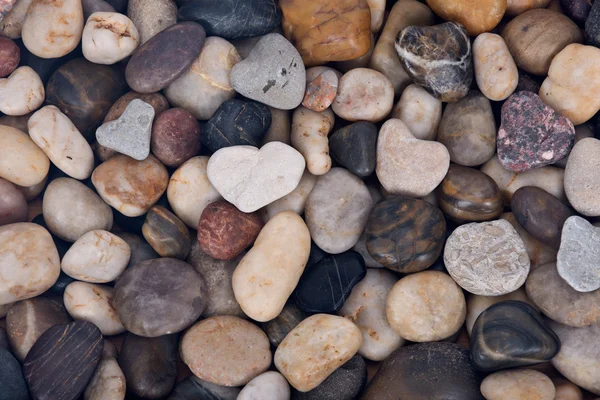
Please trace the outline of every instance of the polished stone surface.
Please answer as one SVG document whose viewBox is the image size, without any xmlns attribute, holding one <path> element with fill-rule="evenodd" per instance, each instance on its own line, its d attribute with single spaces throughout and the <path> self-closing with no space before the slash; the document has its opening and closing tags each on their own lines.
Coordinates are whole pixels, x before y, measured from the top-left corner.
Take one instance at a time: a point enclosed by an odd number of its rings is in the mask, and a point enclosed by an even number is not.
<svg viewBox="0 0 600 400">
<path fill-rule="evenodd" d="M 332 156 L 335 160 L 354 174 L 360 177 L 365 177 L 370 175 L 374 172 L 376 164 L 377 139 L 378 131 L 375 124 L 368 122 L 358 122 L 335 131 L 329 138 L 329 150 Z"/>
</svg>

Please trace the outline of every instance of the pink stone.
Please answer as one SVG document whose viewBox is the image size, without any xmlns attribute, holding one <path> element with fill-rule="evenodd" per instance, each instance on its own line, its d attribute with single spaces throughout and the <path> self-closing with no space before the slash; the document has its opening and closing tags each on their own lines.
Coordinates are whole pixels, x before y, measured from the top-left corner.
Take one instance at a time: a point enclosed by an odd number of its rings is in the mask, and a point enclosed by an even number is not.
<svg viewBox="0 0 600 400">
<path fill-rule="evenodd" d="M 323 111 L 331 105 L 336 96 L 338 84 L 338 78 L 336 74 L 333 70 L 326 70 L 318 75 L 315 79 L 307 83 L 304 99 L 302 105 L 312 110 L 319 112 Z"/>
</svg>

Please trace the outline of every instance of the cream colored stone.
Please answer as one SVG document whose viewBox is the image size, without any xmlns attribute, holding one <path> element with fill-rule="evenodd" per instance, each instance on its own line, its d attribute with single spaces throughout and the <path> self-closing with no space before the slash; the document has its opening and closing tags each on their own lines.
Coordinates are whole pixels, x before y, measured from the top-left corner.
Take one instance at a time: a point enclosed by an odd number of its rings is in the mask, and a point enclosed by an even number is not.
<svg viewBox="0 0 600 400">
<path fill-rule="evenodd" d="M 103 283 L 110 282 L 118 278 L 128 265 L 131 253 L 130 246 L 121 238 L 107 231 L 101 230 L 93 230 L 83 235 L 72 245 L 64 256 L 61 262 L 61 269 L 68 275 L 80 281 L 99 283 Z"/>
<path fill-rule="evenodd" d="M 486 400 L 507 400 L 511 399 L 520 400 L 555 400 L 555 388 L 552 382 L 547 376 L 540 372 L 528 369 L 516 369 L 496 372 L 486 377 L 481 384 L 481 391 Z"/>
<path fill-rule="evenodd" d="M 58 1 L 34 0 L 28 10 L 22 29 L 22 39 L 26 48 L 35 55 L 42 58 L 59 58 L 69 53 L 76 48 L 81 39 L 84 23 L 84 18 L 81 0 L 62 0 Z"/>
<path fill-rule="evenodd" d="M 124 400 L 126 393 L 126 382 L 125 377 L 117 361 L 112 356 L 101 360 L 84 393 L 84 400 Z"/>
<path fill-rule="evenodd" d="M 244 312 L 251 318 L 257 321 L 265 322 L 277 317 L 283 308 L 287 300 L 297 285 L 307 263 L 310 251 L 310 234 L 307 226 L 299 215 L 291 211 L 285 211 L 276 215 L 263 227 L 252 248 L 242 259 L 238 265 L 233 275 L 232 282 L 235 297 Z"/>
<path fill-rule="evenodd" d="M 477 84 L 482 93 L 489 99 L 495 101 L 500 101 L 509 97 L 515 90 L 519 80 L 517 67 L 502 37 L 496 34 L 488 33 L 481 33 L 474 41 L 472 50 L 473 52 L 474 70 Z"/>
<path fill-rule="evenodd" d="M 371 16 L 371 32 L 377 32 L 380 30 L 384 20 L 386 4 L 386 0 L 366 0 L 370 10 Z"/>
<path fill-rule="evenodd" d="M 137 29 L 133 23 L 129 18 L 122 14 L 114 12 L 96 12 L 89 16 L 84 28 L 82 38 L 82 49 L 84 57 L 93 63 L 100 64 L 110 65 L 120 61 L 132 54 L 139 44 L 139 34 Z"/>
<path fill-rule="evenodd" d="M 197 119 L 204 120 L 210 119 L 221 104 L 235 96 L 235 92 L 230 84 L 230 74 L 232 69 L 241 59 L 235 47 L 228 41 L 219 37 L 207 37 L 201 52 L 188 71 L 179 77 L 163 91 L 172 106 L 185 109 L 194 115 Z"/>
<path fill-rule="evenodd" d="M 271 124 L 263 139 L 262 145 L 275 141 L 279 141 L 289 145 L 291 145 L 291 125 L 290 110 L 281 110 L 269 107 L 272 119 Z"/>
<path fill-rule="evenodd" d="M 27 12 L 33 0 L 18 0 L 10 11 L 0 21 L 0 34 L 7 37 L 14 39 L 20 38 L 23 24 L 27 15 Z"/>
<path fill-rule="evenodd" d="M 93 323 L 99 328 L 103 335 L 109 336 L 119 334 L 126 330 L 123 326 L 115 309 L 112 304 L 112 288 L 105 285 L 99 285 L 83 282 L 74 281 L 67 286 L 63 296 L 65 307 L 73 319 L 87 321 Z"/>
<path fill-rule="evenodd" d="M 157 34 L 170 26 L 174 25 L 177 21 L 177 6 L 174 0 L 129 0 L 128 3 L 127 15 L 133 22 L 139 31 L 140 37 L 140 45 L 144 43 Z"/>
<path fill-rule="evenodd" d="M 329 145 L 328 136 L 333 128 L 335 119 L 334 113 L 329 109 L 319 112 L 314 111 L 300 105 L 293 113 L 291 140 L 292 146 L 302 154 L 306 161 L 308 171 L 314 175 L 322 175 L 326 173 L 330 170 L 332 162 L 329 153 Z"/>
<path fill-rule="evenodd" d="M 35 110 L 41 106 L 45 97 L 45 93 L 44 86 L 38 74 L 31 68 L 27 66 L 22 66 L 13 71 L 9 77 L 0 79 L 0 112 L 13 116 L 19 116 L 27 114 Z"/>
<path fill-rule="evenodd" d="M 505 295 L 497 296 L 485 296 L 469 293 L 466 301 L 467 307 L 467 312 L 465 325 L 470 336 L 471 335 L 472 329 L 479 315 L 489 307 L 497 303 L 504 301 L 513 300 L 525 302 L 535 307 L 532 302 L 528 299 L 523 286 L 512 292 Z"/>
<path fill-rule="evenodd" d="M 341 317 L 325 314 L 317 314 L 303 320 L 288 334 L 278 347 L 275 353 L 274 360 L 275 366 L 286 378 L 291 385 L 299 391 L 304 392 L 314 389 L 332 373 L 357 353 L 362 343 L 362 335 L 360 329 L 349 320 Z"/>
<path fill-rule="evenodd" d="M 305 171 L 297 187 L 291 193 L 272 203 L 271 203 L 265 207 L 266 211 L 266 222 L 280 212 L 285 211 L 292 211 L 300 215 L 302 215 L 304 211 L 306 202 L 310 193 L 315 185 L 317 180 L 316 176 L 305 170 Z"/>
<path fill-rule="evenodd" d="M 529 257 L 531 265 L 531 269 L 534 269 L 540 266 L 557 260 L 557 250 L 539 241 L 529 234 L 518 222 L 512 212 L 501 214 L 501 218 L 507 220 L 515 229 L 523 241 Z"/>
<path fill-rule="evenodd" d="M 31 139 L 28 135 L 12 127 L 0 125 L 0 177 L 20 186 L 33 186 L 38 184 L 44 180 L 49 172 L 50 162 L 46 155 Z"/>
<path fill-rule="evenodd" d="M 289 400 L 291 395 L 289 385 L 287 381 L 280 373 L 273 371 L 268 371 L 256 377 L 245 386 L 239 394 L 236 400 Z"/>
<path fill-rule="evenodd" d="M 0 304 L 7 304 L 37 296 L 51 287 L 56 281 L 60 273 L 60 261 L 57 249 L 49 232 L 41 226 L 33 223 L 15 223 L 0 227 Z"/>
<path fill-rule="evenodd" d="M 54 165 L 71 177 L 80 180 L 86 179 L 90 177 L 94 166 L 94 155 L 90 146 L 86 140 L 67 116 L 60 111 L 57 107 L 50 105 L 44 107 L 33 114 L 28 122 L 28 128 L 31 139 L 43 150 Z"/>
<path fill-rule="evenodd" d="M 403 91 L 399 101 L 393 109 L 391 117 L 402 120 L 417 139 L 426 140 L 436 140 L 438 127 L 442 116 L 442 102 L 430 94 L 420 86 L 416 84 L 411 84 Z"/>
</svg>

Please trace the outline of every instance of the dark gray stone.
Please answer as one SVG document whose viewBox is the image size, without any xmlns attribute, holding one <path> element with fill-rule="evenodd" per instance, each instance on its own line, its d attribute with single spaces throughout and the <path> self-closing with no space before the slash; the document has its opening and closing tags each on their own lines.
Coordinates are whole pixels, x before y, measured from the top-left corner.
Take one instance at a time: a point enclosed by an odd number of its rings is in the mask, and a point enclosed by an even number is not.
<svg viewBox="0 0 600 400">
<path fill-rule="evenodd" d="M 600 47 L 600 2 L 596 0 L 593 4 L 585 23 L 585 31 L 589 44 Z"/>
<path fill-rule="evenodd" d="M 202 380 L 194 376 L 186 378 L 177 385 L 172 393 L 167 400 L 236 400 L 240 390 L 239 388 L 221 386 L 208 382 Z"/>
<path fill-rule="evenodd" d="M 26 382 L 25 381 L 21 365 L 6 347 L 0 347 L 0 400 L 29 400 L 29 394 Z"/>
<path fill-rule="evenodd" d="M 294 329 L 301 321 L 309 316 L 295 304 L 291 303 L 287 303 L 284 307 L 280 314 L 272 320 L 262 324 L 262 328 L 267 335 L 272 346 L 276 347 L 280 344 L 290 331 Z"/>
<path fill-rule="evenodd" d="M 138 264 L 144 261 L 159 258 L 159 256 L 156 252 L 142 237 L 132 233 L 118 233 L 117 235 L 123 239 L 130 246 L 131 252 L 128 268 Z"/>
<path fill-rule="evenodd" d="M 371 175 L 375 169 L 376 165 L 376 159 L 377 139 L 378 131 L 377 126 L 369 122 L 357 122 L 336 131 L 329 139 L 329 144 L 330 152 L 335 160 L 354 174 L 360 177 L 365 177 Z"/>
</svg>

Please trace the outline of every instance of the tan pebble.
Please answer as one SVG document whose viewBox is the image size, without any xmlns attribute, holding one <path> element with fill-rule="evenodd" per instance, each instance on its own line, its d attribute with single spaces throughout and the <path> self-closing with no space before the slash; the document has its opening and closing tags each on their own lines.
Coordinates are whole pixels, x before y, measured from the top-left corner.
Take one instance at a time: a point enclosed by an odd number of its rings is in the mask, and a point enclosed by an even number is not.
<svg viewBox="0 0 600 400">
<path fill-rule="evenodd" d="M 496 372 L 486 377 L 481 384 L 481 391 L 486 400 L 506 400 L 510 399 L 527 400 L 555 400 L 555 388 L 552 382 L 547 376 L 540 372 L 528 369 L 519 369 Z"/>
<path fill-rule="evenodd" d="M 27 134 L 12 127 L 0 125 L 0 178 L 3 178 L 17 185 L 27 187 L 37 185 L 45 179 L 48 173 L 50 165 L 50 161 L 46 155 L 31 139 Z"/>
<path fill-rule="evenodd" d="M 83 282 L 74 281 L 66 287 L 63 298 L 65 306 L 71 317 L 77 320 L 82 320 L 90 322 L 94 324 L 99 328 L 103 335 L 116 335 L 125 331 L 125 330 L 112 303 L 112 288 L 104 285 L 99 285 Z"/>
<path fill-rule="evenodd" d="M 392 118 L 400 119 L 404 122 L 415 137 L 422 140 L 435 140 L 442 115 L 442 102 L 438 99 L 434 97 L 417 84 L 410 84 L 402 93 L 400 99 L 392 111 Z"/>
<path fill-rule="evenodd" d="M 27 114 L 39 108 L 43 103 L 45 96 L 44 86 L 38 74 L 31 68 L 27 66 L 22 66 L 13 71 L 9 77 L 0 79 L 0 112 L 13 116 L 19 116 Z"/>
<path fill-rule="evenodd" d="M 338 86 L 338 77 L 333 69 L 326 69 L 318 74 L 317 76 L 309 80 L 309 69 L 307 72 L 307 82 L 305 94 L 302 104 L 305 107 L 318 112 L 323 111 L 329 107 L 333 101 L 336 95 Z M 322 67 L 314 67 L 310 69 L 318 68 L 322 70 Z"/>
<path fill-rule="evenodd" d="M 504 41 L 501 36 L 490 33 L 481 33 L 475 40 L 473 44 L 473 55 L 475 76 L 479 88 L 484 95 L 489 99 L 495 101 L 500 101 L 509 97 L 516 89 L 518 82 L 518 71 L 515 63 Z"/>
<path fill-rule="evenodd" d="M 114 12 L 95 12 L 88 18 L 83 31 L 82 40 L 82 49 L 84 57 L 93 63 L 100 64 L 110 65 L 120 61 L 132 54 L 139 44 L 139 34 L 137 29 L 131 20 L 122 14 Z"/>
<path fill-rule="evenodd" d="M 301 106 L 293 112 L 291 139 L 292 146 L 302 154 L 306 161 L 307 169 L 314 175 L 322 175 L 326 173 L 330 170 L 332 161 L 329 152 L 329 145 L 328 136 L 333 128 L 335 119 L 334 114 L 330 109 L 321 112 L 317 112 Z"/>
</svg>

